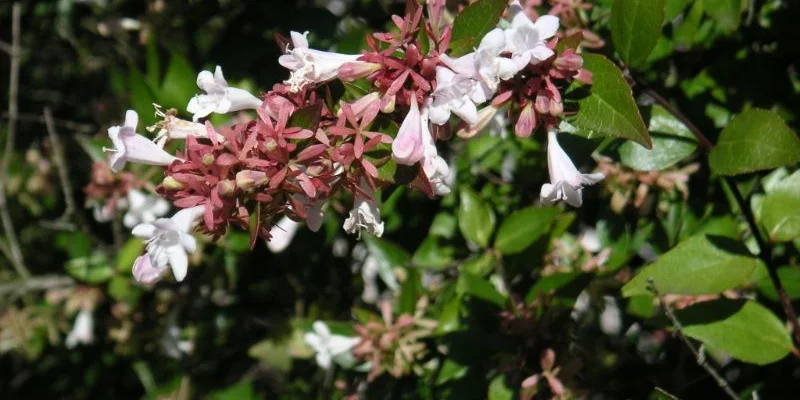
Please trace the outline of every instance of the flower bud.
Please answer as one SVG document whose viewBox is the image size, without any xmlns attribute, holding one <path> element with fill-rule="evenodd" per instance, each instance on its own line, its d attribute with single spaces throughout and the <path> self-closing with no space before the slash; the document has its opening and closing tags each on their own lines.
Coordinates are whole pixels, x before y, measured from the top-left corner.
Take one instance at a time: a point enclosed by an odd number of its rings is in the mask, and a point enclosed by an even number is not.
<svg viewBox="0 0 800 400">
<path fill-rule="evenodd" d="M 539 93 L 536 97 L 534 106 L 537 113 L 544 114 L 549 113 L 550 105 L 550 100 L 545 94 Z"/>
<path fill-rule="evenodd" d="M 221 197 L 231 197 L 235 194 L 236 188 L 236 184 L 232 181 L 227 179 L 220 181 L 217 185 L 217 189 Z"/>
<path fill-rule="evenodd" d="M 394 112 L 396 103 L 396 98 L 395 94 L 390 96 L 384 96 L 381 100 L 381 112 L 388 114 Z"/>
<path fill-rule="evenodd" d="M 564 110 L 563 103 L 564 102 L 559 101 L 552 99 L 554 100 L 550 100 L 549 105 L 549 114 L 553 116 L 558 116 L 562 114 Z"/>
<path fill-rule="evenodd" d="M 529 137 L 533 132 L 536 126 L 536 114 L 533 110 L 532 104 L 529 102 L 523 109 L 515 125 L 515 132 L 516 136 L 521 137 Z"/>
<path fill-rule="evenodd" d="M 583 60 L 581 56 L 570 50 L 566 50 L 563 54 L 558 57 L 554 62 L 554 66 L 559 69 L 570 71 L 576 71 L 583 67 Z"/>
<path fill-rule="evenodd" d="M 482 130 L 490 123 L 497 113 L 498 109 L 491 105 L 485 107 L 478 112 L 478 119 L 476 124 L 471 126 L 465 123 L 462 123 L 456 133 L 460 138 L 467 139 L 473 137 Z"/>
<path fill-rule="evenodd" d="M 241 189 L 245 191 L 249 191 L 255 188 L 266 184 L 269 180 L 265 172 L 259 171 L 248 170 L 239 171 L 236 175 L 236 186 Z"/>
<path fill-rule="evenodd" d="M 166 176 L 162 181 L 162 185 L 165 189 L 170 190 L 180 190 L 185 188 L 185 185 L 177 180 L 171 176 Z"/>
<path fill-rule="evenodd" d="M 264 146 L 264 151 L 269 152 L 271 152 L 277 149 L 278 145 L 275 139 L 272 138 L 268 138 L 264 140 L 263 148 Z"/>
<path fill-rule="evenodd" d="M 215 163 L 215 158 L 212 154 L 208 153 L 205 153 L 207 154 L 204 154 L 201 160 L 204 166 L 209 166 Z"/>
<path fill-rule="evenodd" d="M 381 69 L 381 64 L 358 61 L 348 62 L 339 67 L 337 72 L 338 78 L 344 81 L 352 81 L 366 76 Z"/>
</svg>

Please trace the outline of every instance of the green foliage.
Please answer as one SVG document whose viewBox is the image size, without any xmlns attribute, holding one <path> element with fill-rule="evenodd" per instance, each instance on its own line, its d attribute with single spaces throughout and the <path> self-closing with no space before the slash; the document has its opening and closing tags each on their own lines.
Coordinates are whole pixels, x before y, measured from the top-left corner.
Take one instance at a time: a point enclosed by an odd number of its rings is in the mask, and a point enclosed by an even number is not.
<svg viewBox="0 0 800 400">
<path fill-rule="evenodd" d="M 715 300 L 694 305 L 676 314 L 683 324 L 683 332 L 688 336 L 701 341 L 713 349 L 721 350 L 735 358 L 751 363 L 762 365 L 776 362 L 789 354 L 793 347 L 791 339 L 783 324 L 770 310 L 753 301 Z"/>
<path fill-rule="evenodd" d="M 649 150 L 632 142 L 626 142 L 619 147 L 620 161 L 627 166 L 640 171 L 655 171 L 667 169 L 693 154 L 697 147 L 696 139 L 689 129 L 660 106 L 652 106 L 650 115 L 649 126 L 650 135 L 652 139 L 653 147 Z"/>
<path fill-rule="evenodd" d="M 633 98 L 631 90 L 618 67 L 602 55 L 588 54 L 584 56 L 584 67 L 592 72 L 592 83 L 591 88 L 577 84 L 567 93 L 568 98 L 576 99 L 579 112 L 571 122 L 576 127 L 587 132 L 587 137 L 617 137 L 632 140 L 647 148 L 652 148 L 652 142 Z"/>
<path fill-rule="evenodd" d="M 482 247 L 486 247 L 493 233 L 495 224 L 495 214 L 490 205 L 483 201 L 475 192 L 468 188 L 463 188 L 460 193 L 460 203 L 457 216 L 460 230 L 463 236 L 467 239 Z"/>
<path fill-rule="evenodd" d="M 747 281 L 758 263 L 757 259 L 749 255 L 748 251 L 741 243 L 723 237 L 708 235 L 698 235 L 683 241 L 673 249 L 659 257 L 655 262 L 640 270 L 635 278 L 623 286 L 623 295 L 627 297 L 647 294 L 649 281 L 652 280 L 660 293 L 692 295 L 705 294 L 715 294 L 740 286 Z"/>
<path fill-rule="evenodd" d="M 766 229 L 771 240 L 780 242 L 789 241 L 800 238 L 800 171 L 798 171 L 780 181 L 765 197 L 763 201 L 761 216 L 761 221 Z"/>
<path fill-rule="evenodd" d="M 612 9 L 611 28 L 614 45 L 621 58 L 630 66 L 635 68 L 642 67 L 655 46 L 660 36 L 662 24 L 664 20 L 665 0 L 615 0 Z"/>
<path fill-rule="evenodd" d="M 455 18 L 453 24 L 451 44 L 451 55 L 456 56 L 460 56 L 470 52 L 477 47 L 485 34 L 495 28 L 503 13 L 508 3 L 504 0 L 478 0 L 464 8 Z"/>
<path fill-rule="evenodd" d="M 516 211 L 509 215 L 500 227 L 495 240 L 495 248 L 505 254 L 515 254 L 524 250 L 547 232 L 551 224 L 559 214 L 559 210 L 555 208 L 545 208 L 530 207 Z"/>
<path fill-rule="evenodd" d="M 726 176 L 737 175 L 795 164 L 800 162 L 800 139 L 775 112 L 756 109 L 750 109 L 741 113 L 723 130 L 715 147 L 709 156 L 709 164 L 714 173 Z"/>
</svg>

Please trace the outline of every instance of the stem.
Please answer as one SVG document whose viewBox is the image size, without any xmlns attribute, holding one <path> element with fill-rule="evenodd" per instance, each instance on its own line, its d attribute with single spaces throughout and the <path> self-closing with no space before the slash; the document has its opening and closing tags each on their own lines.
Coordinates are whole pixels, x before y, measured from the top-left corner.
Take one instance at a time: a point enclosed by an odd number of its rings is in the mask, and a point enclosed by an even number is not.
<svg viewBox="0 0 800 400">
<path fill-rule="evenodd" d="M 6 195 L 6 187 L 9 176 L 8 172 L 15 145 L 15 141 L 18 112 L 18 100 L 20 57 L 20 23 L 21 7 L 20 3 L 14 3 L 12 10 L 12 41 L 9 53 L 10 53 L 9 99 L 8 108 L 8 122 L 7 135 L 3 157 L 0 167 L 0 217 L 11 257 L 11 262 L 18 274 L 24 279 L 28 279 L 31 275 L 24 264 L 24 259 L 8 207 Z"/>
<path fill-rule="evenodd" d="M 65 160 L 64 149 L 59 137 L 55 129 L 52 113 L 49 107 L 45 107 L 44 112 L 44 119 L 48 134 L 53 150 L 53 159 L 58 171 L 64 196 L 65 206 L 65 211 L 62 219 L 66 220 L 70 218 L 75 214 L 76 210 L 73 194 L 73 189 L 69 179 L 69 173 L 67 164 Z"/>
<path fill-rule="evenodd" d="M 671 321 L 676 330 L 676 334 L 680 339 L 689 349 L 694 356 L 698 364 L 714 379 L 717 384 L 725 393 L 729 397 L 733 399 L 738 400 L 739 396 L 733 391 L 730 385 L 714 367 L 709 364 L 705 354 L 694 345 L 683 333 L 683 327 L 681 323 L 670 306 L 665 302 L 658 291 L 652 278 L 648 278 L 648 288 L 657 298 L 666 315 Z"/>
<path fill-rule="evenodd" d="M 740 192 L 731 177 L 724 177 L 723 182 L 730 188 L 736 202 L 746 220 L 752 234 L 755 238 L 759 247 L 759 257 L 766 265 L 772 285 L 778 293 L 782 307 L 792 327 L 795 344 L 800 344 L 800 322 L 798 322 L 797 315 L 777 273 L 777 268 L 772 261 L 772 250 L 769 242 L 764 239 L 750 207 Z M 658 104 L 683 123 L 692 133 L 696 137 L 701 148 L 705 152 L 710 152 L 713 147 L 711 142 L 689 118 L 657 92 L 648 86 L 646 82 L 639 78 L 635 78 L 643 93 L 649 96 Z"/>
</svg>

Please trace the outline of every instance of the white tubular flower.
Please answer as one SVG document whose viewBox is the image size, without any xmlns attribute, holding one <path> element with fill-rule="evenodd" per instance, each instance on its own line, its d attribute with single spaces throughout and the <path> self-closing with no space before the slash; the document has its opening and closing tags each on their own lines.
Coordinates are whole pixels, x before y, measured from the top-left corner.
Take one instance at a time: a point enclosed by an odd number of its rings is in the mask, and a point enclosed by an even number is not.
<svg viewBox="0 0 800 400">
<path fill-rule="evenodd" d="M 605 178 L 604 174 L 600 173 L 588 174 L 581 174 L 577 169 L 569 157 L 558 143 L 555 130 L 548 130 L 548 150 L 547 148 L 549 176 L 551 182 L 543 185 L 541 189 L 540 196 L 543 203 L 548 205 L 553 204 L 560 200 L 564 200 L 570 205 L 574 207 L 580 207 L 582 204 L 582 187 L 594 184 Z"/>
<path fill-rule="evenodd" d="M 127 196 L 128 209 L 123 219 L 123 224 L 128 228 L 132 228 L 138 224 L 149 223 L 166 214 L 170 208 L 169 202 L 160 197 L 148 195 L 136 189 L 130 189 Z"/>
<path fill-rule="evenodd" d="M 163 120 L 147 129 L 152 132 L 156 129 L 159 129 L 154 140 L 162 149 L 167 141 L 174 139 L 183 140 L 190 136 L 197 138 L 209 138 L 209 131 L 205 125 L 201 123 L 185 120 L 168 113 L 165 113 L 156 106 L 156 116 L 163 118 Z M 215 133 L 217 141 L 221 142 L 225 141 L 225 136 Z"/>
<path fill-rule="evenodd" d="M 455 114 L 468 124 L 473 125 L 477 123 L 478 119 L 478 112 L 476 106 L 471 99 L 471 95 L 477 82 L 469 77 L 456 73 L 446 67 L 436 66 L 436 81 L 437 85 L 436 89 L 432 94 L 433 100 L 429 108 L 429 113 L 430 121 L 437 125 L 442 125 L 448 122 L 451 112 Z"/>
<path fill-rule="evenodd" d="M 412 96 L 410 109 L 399 128 L 398 132 L 392 143 L 392 154 L 393 158 L 397 163 L 407 165 L 412 165 L 416 163 L 423 157 L 424 153 L 423 136 L 430 133 L 427 124 L 427 120 L 423 122 L 422 116 L 419 111 L 416 96 Z"/>
<path fill-rule="evenodd" d="M 317 321 L 313 323 L 313 332 L 309 332 L 304 335 L 304 340 L 316 353 L 316 362 L 322 368 L 327 370 L 332 367 L 332 362 L 337 362 L 340 358 L 348 356 L 351 349 L 360 342 L 360 338 L 332 334 L 327 325 L 321 321 Z"/>
<path fill-rule="evenodd" d="M 194 96 L 187 105 L 187 111 L 193 114 L 193 119 L 195 122 L 199 119 L 207 116 L 212 113 L 222 114 L 249 109 L 255 109 L 261 106 L 262 100 L 245 90 L 239 88 L 229 87 L 224 77 L 220 66 L 217 66 L 213 74 L 209 71 L 202 71 L 198 74 L 197 81 L 198 87 L 207 93 Z"/>
<path fill-rule="evenodd" d="M 364 288 L 361 297 L 364 302 L 368 304 L 376 304 L 380 296 L 379 287 L 377 283 L 377 279 L 379 272 L 379 263 L 377 259 L 371 255 L 368 255 L 361 267 L 361 273 L 364 284 Z"/>
<path fill-rule="evenodd" d="M 348 218 L 344 221 L 343 228 L 347 233 L 360 235 L 364 230 L 373 235 L 378 237 L 382 236 L 384 229 L 384 224 L 381 220 L 380 211 L 377 203 L 375 200 L 375 194 L 371 187 L 362 179 L 361 188 L 368 197 L 367 198 L 357 193 L 354 196 L 354 206 L 350 213 Z"/>
<path fill-rule="evenodd" d="M 193 253 L 196 249 L 196 240 L 190 233 L 199 217 L 203 214 L 205 205 L 180 210 L 170 218 L 161 218 L 149 223 L 140 224 L 133 228 L 132 235 L 144 239 L 146 244 L 146 254 L 136 259 L 133 268 L 133 273 L 138 282 L 151 285 L 161 279 L 169 265 L 175 278 L 179 282 L 185 278 L 188 270 L 188 253 Z"/>
<path fill-rule="evenodd" d="M 530 63 L 535 64 L 545 60 L 554 55 L 553 50 L 548 47 L 544 41 L 556 35 L 559 25 L 559 21 L 558 17 L 550 15 L 544 15 L 539 17 L 534 24 L 522 10 L 522 8 L 516 0 L 509 9 L 513 15 L 510 27 L 505 30 L 506 45 L 505 50 L 510 51 L 513 59 L 517 66 L 520 70 L 525 67 Z"/>
<path fill-rule="evenodd" d="M 118 172 L 123 169 L 126 162 L 132 162 L 153 165 L 166 166 L 178 159 L 165 151 L 146 137 L 136 133 L 136 128 L 138 124 L 138 114 L 132 110 L 126 111 L 125 123 L 121 126 L 113 126 L 108 129 L 108 135 L 112 142 L 114 147 L 113 149 L 104 149 L 104 151 L 111 153 L 109 164 L 113 172 Z"/>
<path fill-rule="evenodd" d="M 300 225 L 301 224 L 291 219 L 287 216 L 283 216 L 280 221 L 271 228 L 270 233 L 271 239 L 267 242 L 267 246 L 272 253 L 282 253 L 291 243 Z"/>
<path fill-rule="evenodd" d="M 290 91 L 297 92 L 309 84 L 326 82 L 336 78 L 340 67 L 347 63 L 361 63 L 357 61 L 360 55 L 351 55 L 322 51 L 309 48 L 309 44 L 307 38 L 308 32 L 301 33 L 292 31 L 291 36 L 293 48 L 288 50 L 286 54 L 279 57 L 279 63 L 284 67 L 292 71 L 290 77 L 285 83 L 290 85 Z"/>
<path fill-rule="evenodd" d="M 447 162 L 439 155 L 433 137 L 428 128 L 428 107 L 425 107 L 422 112 L 422 122 L 423 131 L 422 135 L 423 141 L 423 170 L 433 189 L 434 194 L 442 196 L 449 194 L 451 192 L 450 183 L 450 169 Z"/>
<path fill-rule="evenodd" d="M 94 342 L 94 319 L 91 311 L 87 309 L 81 309 L 76 318 L 72 329 L 65 340 L 65 344 L 67 348 L 71 349 L 80 344 L 88 345 Z"/>
</svg>

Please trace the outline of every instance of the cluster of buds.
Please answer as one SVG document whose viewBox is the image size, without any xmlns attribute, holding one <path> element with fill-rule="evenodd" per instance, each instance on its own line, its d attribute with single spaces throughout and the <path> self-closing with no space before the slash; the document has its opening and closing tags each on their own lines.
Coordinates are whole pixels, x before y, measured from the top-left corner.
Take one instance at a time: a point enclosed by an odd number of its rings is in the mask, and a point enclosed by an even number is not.
<svg viewBox="0 0 800 400">
<path fill-rule="evenodd" d="M 426 351 L 426 346 L 421 340 L 431 334 L 437 325 L 436 321 L 422 318 L 427 305 L 427 298 L 423 297 L 417 303 L 414 315 L 402 314 L 394 319 L 390 302 L 381 303 L 382 321 L 371 321 L 364 325 L 356 325 L 355 330 L 361 338 L 361 342 L 352 349 L 354 356 L 360 360 L 369 362 L 371 366 L 367 381 L 372 381 L 385 372 L 395 377 L 400 377 L 410 373 L 415 361 L 423 357 Z"/>
<path fill-rule="evenodd" d="M 685 200 L 689 194 L 688 185 L 689 177 L 700 169 L 700 164 L 694 163 L 679 168 L 675 167 L 660 171 L 637 171 L 617 163 L 606 157 L 598 157 L 598 163 L 597 170 L 609 178 L 605 183 L 607 190 L 612 193 L 611 204 L 612 210 L 617 213 L 622 213 L 629 204 L 642 212 L 651 208 L 656 199 L 652 194 L 653 189 L 669 193 L 678 192 Z"/>
<path fill-rule="evenodd" d="M 188 254 L 197 248 L 192 232 L 199 231 L 218 240 L 232 226 L 250 231 L 252 247 L 259 238 L 270 241 L 275 223 L 289 220 L 318 230 L 322 222 L 326 205 L 338 194 L 350 195 L 354 206 L 343 227 L 348 233 L 382 235 L 383 227 L 376 190 L 389 183 L 381 179 L 380 168 L 391 161 L 417 170 L 416 177 L 409 185 L 431 196 L 449 194 L 452 181 L 449 164 L 439 153 L 436 142 L 450 137 L 451 119 L 459 118 L 468 130 L 478 132 L 500 105 L 519 115 L 516 125 L 518 137 L 530 136 L 539 125 L 548 131 L 548 160 L 551 182 L 543 184 L 541 197 L 548 205 L 562 200 L 575 207 L 582 205 L 582 188 L 603 178 L 602 174 L 581 174 L 557 142 L 555 129 L 563 112 L 562 92 L 573 79 L 589 80 L 575 43 L 556 49 L 559 18 L 548 14 L 532 21 L 516 0 L 509 7 L 510 24 L 487 33 L 474 52 L 453 59 L 448 54 L 453 27 L 443 23 L 444 1 L 429 1 L 426 7 L 409 0 L 404 17 L 392 16 L 396 30 L 368 35 L 368 49 L 362 54 L 342 54 L 310 48 L 306 33 L 292 32 L 278 63 L 290 70 L 290 78 L 259 96 L 229 85 L 221 70 L 199 72 L 196 83 L 203 93 L 191 98 L 186 109 L 194 115 L 191 121 L 178 118 L 176 111 L 155 109 L 162 121 L 147 129 L 158 132 L 154 141 L 136 132 L 139 115 L 129 110 L 122 125 L 109 128 L 111 170 L 117 172 L 130 162 L 164 167 L 164 177 L 155 191 L 181 210 L 169 218 L 159 218 L 164 212 L 145 214 L 139 211 L 126 221 L 136 236 L 146 240 L 147 253 L 137 259 L 132 270 L 138 282 L 154 284 L 170 270 L 179 282 L 187 275 Z M 360 79 L 374 90 L 360 98 L 333 102 L 329 82 Z M 215 126 L 205 119 L 212 113 L 220 114 L 253 110 L 256 118 L 238 119 L 228 126 Z M 400 126 L 394 138 L 375 128 L 380 113 Z M 164 149 L 170 140 L 184 140 L 185 146 L 173 155 Z M 478 106 L 490 104 L 478 112 Z"/>
</svg>

